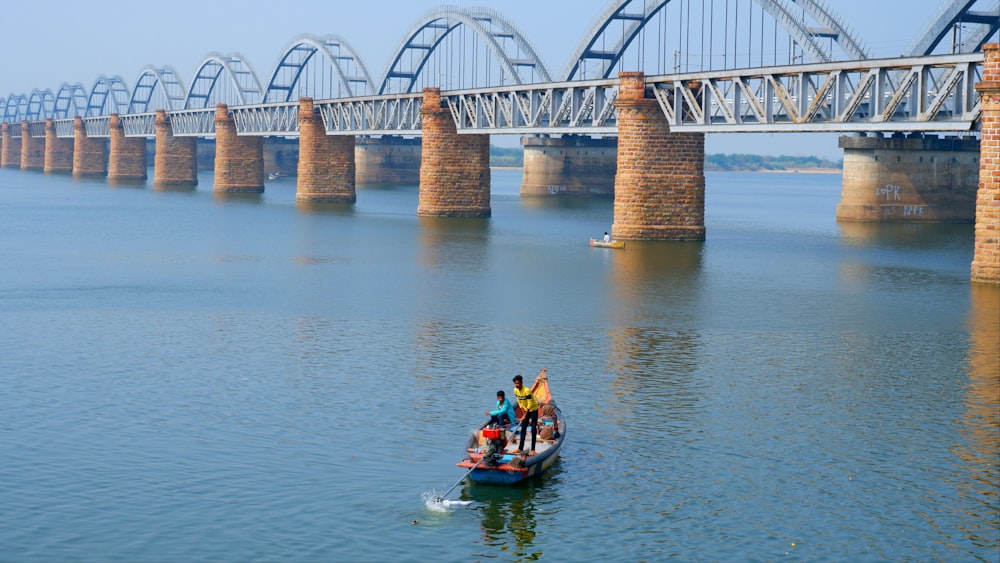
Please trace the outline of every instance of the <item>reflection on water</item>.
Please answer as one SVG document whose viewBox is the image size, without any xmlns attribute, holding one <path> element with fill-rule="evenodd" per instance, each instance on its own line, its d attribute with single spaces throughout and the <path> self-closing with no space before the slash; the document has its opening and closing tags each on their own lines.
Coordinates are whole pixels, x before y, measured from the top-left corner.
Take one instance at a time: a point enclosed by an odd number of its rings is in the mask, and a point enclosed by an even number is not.
<svg viewBox="0 0 1000 563">
<path fill-rule="evenodd" d="M 959 464 L 970 472 L 969 481 L 963 481 L 959 486 L 961 494 L 972 501 L 984 505 L 980 516 L 969 514 L 970 518 L 979 525 L 977 529 L 970 528 L 967 532 L 988 545 L 991 537 L 996 539 L 998 522 L 996 517 L 1000 512 L 1000 499 L 997 494 L 1000 483 L 1000 401 L 1000 287 L 973 283 L 970 292 L 969 328 L 970 338 L 967 365 L 969 380 L 967 387 L 966 406 L 962 429 L 966 441 L 956 446 L 956 454 L 963 462 Z"/>
<path fill-rule="evenodd" d="M 419 220 L 420 234 L 420 263 L 435 273 L 447 273 L 448 268 L 471 268 L 476 271 L 481 270 L 488 259 L 490 236 L 490 218 L 448 218 L 420 216 Z"/>
<path fill-rule="evenodd" d="M 687 401 L 692 396 L 684 390 L 685 382 L 695 368 L 700 340 L 698 331 L 689 328 L 698 308 L 701 290 L 700 277 L 702 265 L 703 243 L 669 242 L 646 243 L 630 241 L 624 251 L 611 251 L 611 288 L 615 317 L 608 336 L 610 341 L 609 370 L 619 376 L 614 383 L 617 393 L 630 395 L 625 404 L 635 400 L 645 404 L 660 404 L 656 408 L 663 408 L 662 401 Z M 616 415 L 626 415 L 620 411 Z"/>
<path fill-rule="evenodd" d="M 355 204 L 346 202 L 337 203 L 325 202 L 315 202 L 296 200 L 296 207 L 301 211 L 305 213 L 314 213 L 319 215 L 348 216 L 352 215 L 355 210 Z"/>
<path fill-rule="evenodd" d="M 959 244 L 967 244 L 974 233 L 972 224 L 899 223 L 850 222 L 837 222 L 842 242 L 850 246 L 873 247 L 885 247 L 902 250 L 930 250 L 938 248 L 951 248 Z"/>
<path fill-rule="evenodd" d="M 161 192 L 176 192 L 180 193 L 185 192 L 193 192 L 197 191 L 197 185 L 181 184 L 169 184 L 154 182 L 153 187 L 154 191 Z"/>
<path fill-rule="evenodd" d="M 481 518 L 482 539 L 484 547 L 490 547 L 510 554 L 503 556 L 496 553 L 482 553 L 482 557 L 491 559 L 500 557 L 506 560 L 521 561 L 536 561 L 542 558 L 543 553 L 536 543 L 537 526 L 536 513 L 555 501 L 557 497 L 551 490 L 557 487 L 551 481 L 558 479 L 559 461 L 557 460 L 546 475 L 546 481 L 550 481 L 543 489 L 543 481 L 534 479 L 513 487 L 467 484 L 462 492 L 461 499 L 474 501 Z"/>
</svg>

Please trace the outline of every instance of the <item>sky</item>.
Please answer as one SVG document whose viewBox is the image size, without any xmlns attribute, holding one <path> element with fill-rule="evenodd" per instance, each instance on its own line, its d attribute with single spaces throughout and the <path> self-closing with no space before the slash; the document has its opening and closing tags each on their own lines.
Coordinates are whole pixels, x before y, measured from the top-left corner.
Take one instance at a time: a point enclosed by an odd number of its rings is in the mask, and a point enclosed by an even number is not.
<svg viewBox="0 0 1000 563">
<path fill-rule="evenodd" d="M 240 53 L 265 81 L 289 43 L 302 34 L 340 34 L 360 55 L 377 82 L 399 44 L 426 12 L 446 4 L 461 6 L 486 6 L 502 12 L 520 28 L 554 74 L 561 74 L 571 54 L 609 4 L 611 0 L 451 0 L 443 3 L 421 0 L 162 0 L 158 2 L 119 1 L 33 0 L 29 2 L 7 2 L 0 14 L 4 31 L 0 36 L 0 95 L 29 93 L 36 88 L 57 90 L 62 83 L 81 82 L 88 90 L 99 75 L 121 75 L 130 87 L 145 66 L 174 66 L 187 86 L 208 53 Z M 940 8 L 944 0 L 827 0 L 876 56 L 896 56 L 903 52 Z M 807 155 L 840 158 L 835 134 L 709 134 L 707 152 Z"/>
</svg>

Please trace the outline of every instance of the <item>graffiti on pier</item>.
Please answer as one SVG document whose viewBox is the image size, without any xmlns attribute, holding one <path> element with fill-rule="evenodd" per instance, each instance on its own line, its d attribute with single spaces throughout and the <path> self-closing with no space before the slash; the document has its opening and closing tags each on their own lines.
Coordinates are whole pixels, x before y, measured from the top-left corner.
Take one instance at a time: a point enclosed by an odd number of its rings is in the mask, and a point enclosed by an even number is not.
<svg viewBox="0 0 1000 563">
<path fill-rule="evenodd" d="M 900 194 L 900 187 L 892 184 L 886 184 L 886 186 L 881 188 L 876 188 L 876 195 L 880 197 L 884 195 L 886 200 L 893 200 L 898 201 L 901 199 Z"/>
</svg>

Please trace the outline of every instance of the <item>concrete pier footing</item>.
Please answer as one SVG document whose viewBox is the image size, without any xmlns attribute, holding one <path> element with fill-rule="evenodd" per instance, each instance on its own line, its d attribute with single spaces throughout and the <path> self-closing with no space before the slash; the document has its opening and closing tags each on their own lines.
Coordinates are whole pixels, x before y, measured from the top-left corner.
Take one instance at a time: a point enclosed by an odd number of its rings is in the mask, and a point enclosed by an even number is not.
<svg viewBox="0 0 1000 563">
<path fill-rule="evenodd" d="M 884 138 L 880 136 L 846 136 L 839 139 L 839 146 L 844 149 L 844 162 L 841 200 L 836 209 L 837 221 L 920 222 L 974 222 L 976 190 L 979 168 L 979 142 L 974 139 L 945 138 L 917 136 Z"/>
<path fill-rule="evenodd" d="M 523 176 L 520 191 L 521 196 L 544 196 L 613 197 L 614 193 L 618 143 L 616 138 L 594 138 L 586 136 L 568 135 L 554 138 L 525 137 L 521 139 L 524 152 Z"/>
</svg>

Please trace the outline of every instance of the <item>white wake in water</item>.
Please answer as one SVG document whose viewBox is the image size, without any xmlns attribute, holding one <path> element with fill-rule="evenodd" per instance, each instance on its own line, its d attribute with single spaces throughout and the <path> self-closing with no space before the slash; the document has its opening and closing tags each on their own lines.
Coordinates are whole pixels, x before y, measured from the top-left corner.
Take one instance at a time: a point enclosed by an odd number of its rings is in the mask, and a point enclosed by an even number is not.
<svg viewBox="0 0 1000 563">
<path fill-rule="evenodd" d="M 422 493 L 421 497 L 428 509 L 434 512 L 451 512 L 452 508 L 457 507 L 464 507 L 472 504 L 472 501 L 447 500 L 442 498 L 433 490 Z"/>
</svg>

